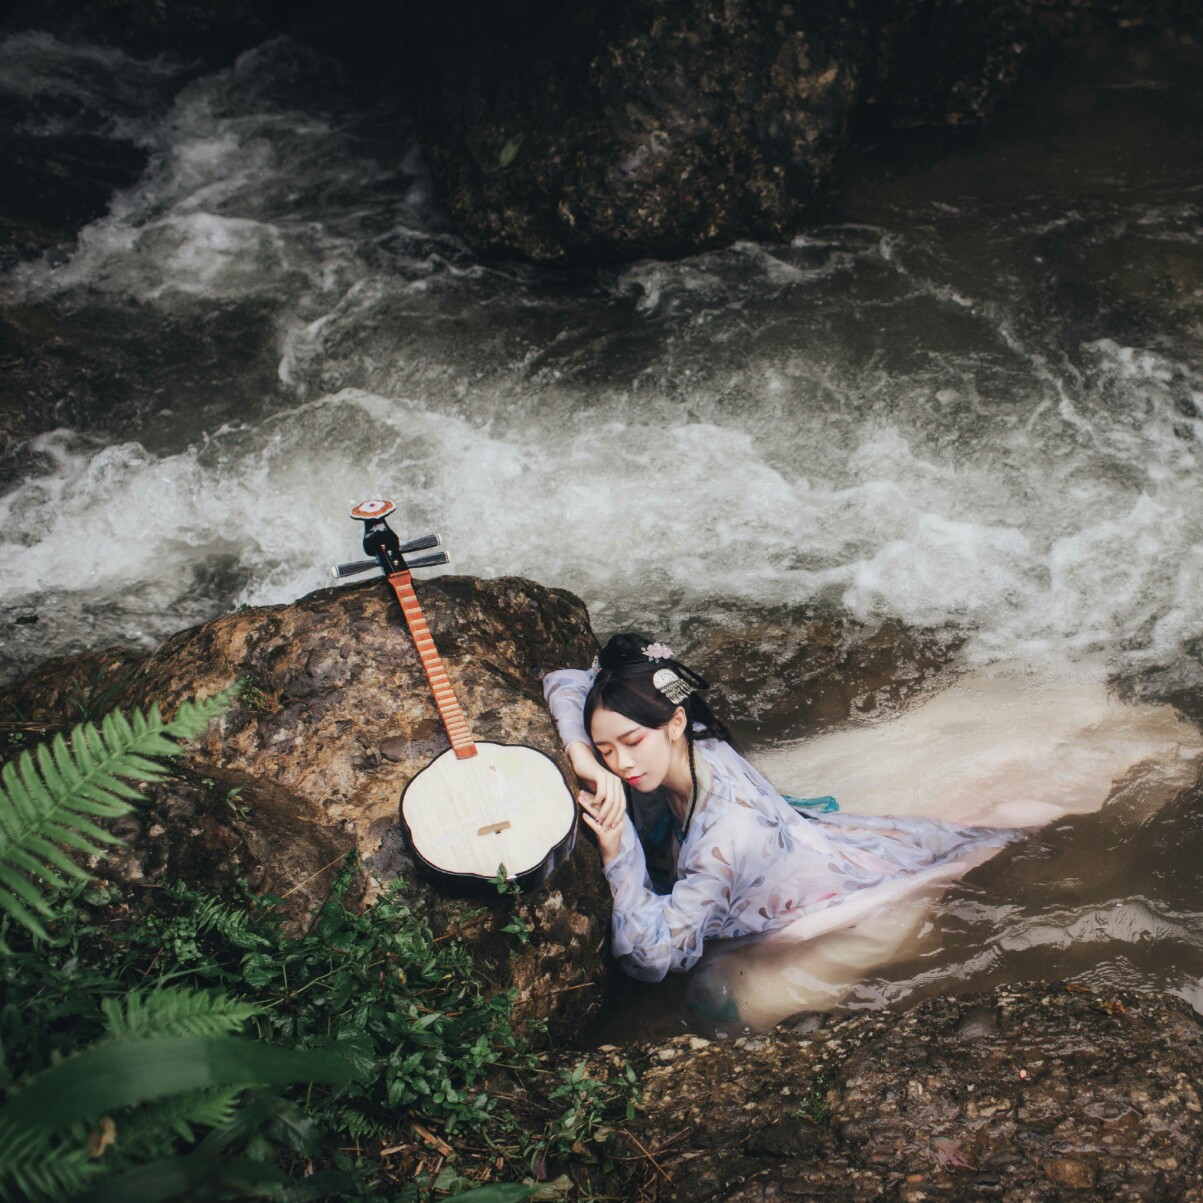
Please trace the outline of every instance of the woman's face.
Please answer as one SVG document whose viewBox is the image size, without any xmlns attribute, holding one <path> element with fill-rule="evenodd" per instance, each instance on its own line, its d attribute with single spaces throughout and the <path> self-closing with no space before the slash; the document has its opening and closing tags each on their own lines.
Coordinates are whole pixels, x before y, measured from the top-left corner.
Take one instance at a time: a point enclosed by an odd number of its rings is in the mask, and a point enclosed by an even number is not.
<svg viewBox="0 0 1203 1203">
<path fill-rule="evenodd" d="M 683 732 L 683 711 L 679 710 L 677 715 L 662 727 L 645 727 L 617 712 L 599 706 L 594 710 L 591 720 L 591 736 L 607 768 L 641 793 L 650 793 L 663 784 L 672 763 L 676 743 Z"/>
</svg>

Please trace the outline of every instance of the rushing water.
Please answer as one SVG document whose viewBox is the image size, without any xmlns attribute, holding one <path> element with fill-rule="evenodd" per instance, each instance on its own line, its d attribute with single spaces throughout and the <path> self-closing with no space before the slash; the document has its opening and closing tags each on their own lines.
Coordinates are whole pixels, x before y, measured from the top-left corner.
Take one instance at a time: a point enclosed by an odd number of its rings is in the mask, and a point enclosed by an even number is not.
<svg viewBox="0 0 1203 1203">
<path fill-rule="evenodd" d="M 150 155 L 145 174 L 71 244 L 15 266 L 0 283 L 0 302 L 53 314 L 63 327 L 96 330 L 204 331 L 216 322 L 243 332 L 237 353 L 274 371 L 243 371 L 199 336 L 112 343 L 139 401 L 33 439 L 19 451 L 20 476 L 2 497 L 0 604 L 9 621 L 0 636 L 7 676 L 59 651 L 161 637 L 237 605 L 287 601 L 324 584 L 327 565 L 357 553 L 349 505 L 371 494 L 396 498 L 408 533 L 440 529 L 458 572 L 527 575 L 582 595 L 598 627 L 677 631 L 688 617 L 779 614 L 818 601 L 870 622 L 886 616 L 967 633 L 966 663 L 982 674 L 1015 673 L 1036 712 L 1065 717 L 1106 700 L 1105 682 L 1119 673 L 1147 688 L 1203 686 L 1195 641 L 1203 629 L 1203 373 L 1202 88 L 1197 75 L 1144 59 L 1045 85 L 984 133 L 907 141 L 892 161 L 868 152 L 843 185 L 838 221 L 816 224 L 785 245 L 744 244 L 683 260 L 567 274 L 477 258 L 444 226 L 403 113 L 356 108 L 329 62 L 287 40 L 266 44 L 210 76 L 26 34 L 0 45 L 0 101 L 29 128 L 133 140 Z M 1110 871 L 1106 840 L 1084 836 L 1089 903 L 1068 898 L 1015 857 L 923 914 L 940 935 L 855 997 L 873 1004 L 975 977 L 968 951 L 988 936 L 1000 969 L 1162 985 L 1200 1001 L 1198 841 L 1190 814 L 1173 812 L 1173 889 Z M 1130 816 L 1115 840 L 1136 847 L 1152 811 L 1119 805 L 1141 775 L 1179 786 L 1193 774 L 1197 740 L 1176 717 L 1109 702 L 1121 721 L 1105 755 L 1091 756 L 1091 734 L 1068 720 L 1053 747 L 1080 752 L 1086 807 Z M 788 745 L 772 756 L 783 785 L 793 785 L 820 751 Z M 980 746 L 999 736 L 989 689 L 969 719 Z M 1052 835 L 1026 856 L 1072 857 Z M 1039 756 L 1025 760 L 1023 791 L 1039 791 Z M 843 756 L 879 755 L 872 744 L 851 744 Z M 927 791 L 957 786 L 933 772 Z"/>
</svg>

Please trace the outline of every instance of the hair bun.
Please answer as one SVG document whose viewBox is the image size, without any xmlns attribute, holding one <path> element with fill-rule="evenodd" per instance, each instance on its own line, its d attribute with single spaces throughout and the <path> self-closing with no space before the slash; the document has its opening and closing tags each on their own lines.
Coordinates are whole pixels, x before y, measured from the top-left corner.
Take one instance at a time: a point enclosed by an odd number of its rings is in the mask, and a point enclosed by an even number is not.
<svg viewBox="0 0 1203 1203">
<path fill-rule="evenodd" d="M 651 663 L 645 655 L 644 650 L 652 641 L 640 634 L 628 632 L 613 635 L 601 650 L 598 659 L 600 667 L 604 670 L 612 671 L 621 667 L 634 664 L 647 665 Z"/>
</svg>

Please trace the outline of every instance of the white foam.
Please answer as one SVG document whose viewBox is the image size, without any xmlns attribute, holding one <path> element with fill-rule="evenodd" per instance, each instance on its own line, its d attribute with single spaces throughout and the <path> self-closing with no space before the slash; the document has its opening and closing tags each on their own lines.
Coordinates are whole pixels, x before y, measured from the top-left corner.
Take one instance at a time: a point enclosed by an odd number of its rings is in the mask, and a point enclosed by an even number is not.
<svg viewBox="0 0 1203 1203">
<path fill-rule="evenodd" d="M 92 583 L 111 581 L 116 612 L 125 586 L 161 599 L 166 625 L 174 603 L 161 566 L 203 574 L 211 547 L 233 555 L 241 583 L 211 604 L 286 600 L 319 584 L 326 561 L 344 554 L 343 510 L 365 493 L 393 493 L 416 524 L 443 527 L 460 570 L 520 573 L 576 590 L 596 606 L 599 627 L 706 611 L 714 597 L 779 608 L 827 598 L 862 618 L 960 626 L 978 663 L 1099 654 L 1114 667 L 1172 661 L 1203 626 L 1202 378 L 1185 355 L 1096 339 L 1072 363 L 1050 352 L 1005 284 L 943 263 L 951 247 L 876 225 L 831 227 L 774 248 L 747 243 L 674 263 L 641 262 L 557 299 L 538 272 L 479 262 L 440 230 L 412 142 L 390 163 L 365 152 L 352 122 L 306 109 L 330 65 L 285 39 L 247 53 L 233 68 L 191 81 L 141 139 L 154 155 L 144 180 L 122 193 L 66 259 L 25 265 L 9 284 L 35 305 L 96 293 L 161 309 L 254 300 L 278 315 L 280 385 L 310 402 L 284 417 L 257 417 L 166 457 L 125 442 L 86 464 L 92 446 L 57 435 L 30 448 L 50 455 L 50 473 L 25 482 L 4 500 L 5 602 L 22 606 L 48 586 L 70 589 L 63 558 L 81 530 Z M 1186 211 L 1165 211 L 1142 236 L 1178 238 Z M 87 60 L 117 72 L 106 51 Z M 60 500 L 49 521 L 42 500 Z"/>
<path fill-rule="evenodd" d="M 1086 483 L 1077 499 L 1050 481 L 1028 479 L 1026 500 L 983 468 L 941 465 L 930 453 L 918 458 L 895 428 L 871 429 L 845 459 L 842 487 L 826 487 L 831 461 L 815 453 L 795 472 L 746 416 L 738 426 L 702 421 L 667 427 L 607 408 L 508 414 L 505 423 L 469 416 L 459 407 L 348 390 L 227 431 L 172 456 L 156 457 L 134 443 L 94 451 L 62 434 L 35 440 L 32 450 L 53 456 L 55 471 L 25 482 L 0 501 L 7 563 L 3 599 L 12 606 L 45 587 L 71 588 L 73 553 L 82 546 L 91 583 L 159 580 L 165 562 L 203 561 L 206 547 L 234 548 L 246 582 L 233 601 L 282 602 L 320 585 L 328 562 L 345 557 L 355 529 L 342 523 L 347 508 L 365 494 L 394 495 L 408 523 L 443 529 L 457 570 L 485 575 L 518 572 L 607 604 L 599 623 L 628 621 L 656 627 L 668 613 L 704 609 L 712 595 L 772 606 L 829 595 L 866 620 L 890 613 L 917 625 L 955 622 L 975 634 L 974 654 L 983 661 L 1118 650 L 1134 661 L 1164 654 L 1203 624 L 1203 546 L 1197 538 L 1203 505 L 1192 482 L 1177 476 L 1141 490 Z"/>
</svg>

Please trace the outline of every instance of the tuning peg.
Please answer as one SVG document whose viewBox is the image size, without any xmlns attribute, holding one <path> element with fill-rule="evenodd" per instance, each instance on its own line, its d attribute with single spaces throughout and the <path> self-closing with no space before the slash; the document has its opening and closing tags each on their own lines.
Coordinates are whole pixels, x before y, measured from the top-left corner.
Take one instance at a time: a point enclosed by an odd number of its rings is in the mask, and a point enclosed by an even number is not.
<svg viewBox="0 0 1203 1203">
<path fill-rule="evenodd" d="M 430 555 L 421 557 L 414 559 L 406 559 L 406 565 L 409 568 L 424 568 L 449 563 L 449 556 L 444 550 Z"/>
<path fill-rule="evenodd" d="M 400 549 L 402 554 L 406 555 L 412 552 L 441 546 L 441 536 L 436 533 L 417 538 L 402 545 Z"/>
<path fill-rule="evenodd" d="M 333 566 L 330 571 L 333 578 L 338 579 L 354 575 L 373 569 L 379 569 L 379 562 L 375 559 L 370 559 L 340 564 Z"/>
</svg>

